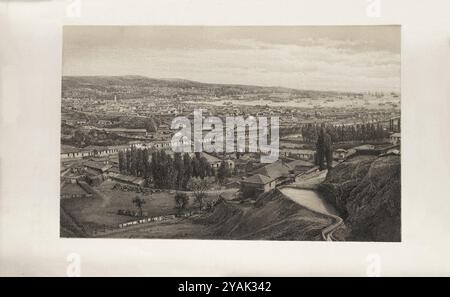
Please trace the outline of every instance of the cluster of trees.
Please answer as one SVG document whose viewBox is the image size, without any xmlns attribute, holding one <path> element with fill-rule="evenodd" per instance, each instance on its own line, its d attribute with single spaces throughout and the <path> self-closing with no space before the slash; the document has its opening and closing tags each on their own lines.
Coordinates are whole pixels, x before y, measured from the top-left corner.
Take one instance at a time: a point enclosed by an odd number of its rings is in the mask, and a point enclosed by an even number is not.
<svg viewBox="0 0 450 297">
<path fill-rule="evenodd" d="M 340 125 L 327 125 L 326 130 L 327 134 L 330 136 L 333 143 L 351 141 L 362 141 L 383 139 L 389 137 L 389 132 L 383 128 L 381 124 L 370 124 L 360 124 L 348 126 Z M 322 125 L 318 124 L 306 124 L 301 129 L 303 138 L 305 142 L 312 143 L 316 143 L 320 133 Z"/>
<path fill-rule="evenodd" d="M 319 170 L 323 170 L 328 167 L 329 170 L 332 166 L 333 158 L 333 153 L 332 140 L 331 136 L 323 125 L 320 129 L 316 144 L 316 163 L 319 167 Z M 325 166 L 325 160 L 326 162 L 326 167 Z"/>
<path fill-rule="evenodd" d="M 145 149 L 137 149 L 133 147 L 129 150 L 125 151 L 120 151 L 118 156 L 119 160 L 119 171 L 124 174 L 142 177 L 146 178 L 150 178 L 152 175 L 152 171 L 151 164 L 149 160 L 149 150 Z"/>
<path fill-rule="evenodd" d="M 207 180 L 196 177 L 191 179 L 188 184 L 188 188 L 193 191 L 195 202 L 199 207 L 200 211 L 201 210 L 203 209 L 204 201 L 205 197 L 206 199 L 206 192 L 208 189 L 209 185 L 207 181 Z"/>
<path fill-rule="evenodd" d="M 216 176 L 220 182 L 230 175 L 230 171 L 226 162 L 223 162 L 216 173 L 209 163 L 206 158 L 197 152 L 193 158 L 187 152 L 183 155 L 180 153 L 176 153 L 172 156 L 163 150 L 155 151 L 151 151 L 147 149 L 140 149 L 132 148 L 129 150 L 119 152 L 119 169 L 121 173 L 145 178 L 147 182 L 153 181 L 155 187 L 165 189 L 189 190 L 189 182 L 193 177 L 203 179 L 209 176 Z"/>
<path fill-rule="evenodd" d="M 132 199 L 132 204 L 137 208 L 138 208 L 139 213 L 139 217 L 143 217 L 143 206 L 144 206 L 146 202 L 142 197 L 138 196 L 136 196 L 136 197 Z"/>
<path fill-rule="evenodd" d="M 221 185 L 222 184 L 226 178 L 231 176 L 231 170 L 227 162 L 222 162 L 220 166 L 217 171 L 217 179 Z"/>
<path fill-rule="evenodd" d="M 187 209 L 189 202 L 189 198 L 187 194 L 185 193 L 177 192 L 174 197 L 175 201 L 175 208 L 181 211 L 182 210 Z"/>
</svg>

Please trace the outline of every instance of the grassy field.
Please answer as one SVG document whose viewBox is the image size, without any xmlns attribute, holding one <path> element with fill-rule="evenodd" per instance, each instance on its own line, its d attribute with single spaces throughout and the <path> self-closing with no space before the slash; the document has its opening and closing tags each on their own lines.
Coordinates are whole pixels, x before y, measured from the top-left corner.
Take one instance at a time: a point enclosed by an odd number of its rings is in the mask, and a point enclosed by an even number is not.
<svg viewBox="0 0 450 297">
<path fill-rule="evenodd" d="M 320 231 L 331 223 L 326 217 L 319 216 L 293 202 L 276 191 L 268 192 L 260 198 L 256 204 L 235 203 L 231 201 L 219 203 L 213 210 L 186 218 L 177 218 L 173 220 L 157 222 L 118 229 L 118 224 L 134 220 L 135 218 L 116 214 L 119 209 L 135 209 L 132 200 L 137 194 L 113 189 L 115 182 L 107 181 L 94 188 L 95 194 L 93 198 L 65 199 L 61 201 L 62 210 L 61 229 L 61 236 L 74 237 L 80 237 L 81 232 L 88 237 L 147 238 L 188 239 L 234 239 L 279 240 L 320 240 Z M 176 213 L 174 197 L 175 193 L 161 192 L 145 196 L 141 195 L 146 202 L 143 209 L 150 216 L 156 216 Z M 189 209 L 197 208 L 193 201 L 193 197 L 190 197 Z M 114 229 L 104 233 L 95 233 L 104 229 Z M 210 196 L 206 200 L 217 197 Z"/>
<path fill-rule="evenodd" d="M 105 181 L 99 186 L 93 189 L 98 193 L 92 198 L 78 198 L 61 200 L 61 206 L 77 223 L 89 231 L 105 228 L 117 228 L 118 224 L 136 219 L 130 216 L 117 215 L 117 210 L 122 209 L 137 210 L 131 201 L 138 195 L 137 193 L 117 190 L 112 189 L 115 183 L 111 181 Z M 172 214 L 176 213 L 174 197 L 175 193 L 162 192 L 146 195 L 139 194 L 139 196 L 146 200 L 143 209 L 149 217 Z M 194 198 L 191 194 L 188 209 L 194 209 L 198 207 L 194 202 Z M 210 195 L 205 200 L 217 198 Z"/>
</svg>

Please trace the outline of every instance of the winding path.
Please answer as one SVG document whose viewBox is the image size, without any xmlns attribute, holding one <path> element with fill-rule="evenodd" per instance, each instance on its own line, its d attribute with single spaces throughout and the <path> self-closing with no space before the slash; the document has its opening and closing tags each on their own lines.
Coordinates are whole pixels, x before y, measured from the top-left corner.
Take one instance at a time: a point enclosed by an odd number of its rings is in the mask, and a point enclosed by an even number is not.
<svg viewBox="0 0 450 297">
<path fill-rule="evenodd" d="M 333 235 L 334 231 L 343 224 L 343 220 L 336 214 L 338 214 L 334 207 L 325 202 L 314 190 L 306 189 L 299 187 L 294 186 L 296 185 L 288 186 L 290 185 L 277 188 L 283 195 L 300 205 L 312 211 L 320 214 L 325 215 L 333 219 L 334 223 L 329 226 L 325 228 L 321 231 L 322 237 L 325 241 L 336 241 Z"/>
<path fill-rule="evenodd" d="M 324 200 L 316 191 L 317 185 L 325 179 L 326 175 L 326 171 L 320 171 L 322 172 L 314 171 L 302 176 L 293 184 L 282 186 L 277 188 L 282 194 L 296 203 L 310 210 L 319 214 L 325 215 L 333 219 L 334 223 L 322 230 L 322 238 L 326 241 L 337 241 L 333 235 L 333 234 L 343 223 L 342 218 L 338 216 L 338 213 L 335 208 Z"/>
</svg>

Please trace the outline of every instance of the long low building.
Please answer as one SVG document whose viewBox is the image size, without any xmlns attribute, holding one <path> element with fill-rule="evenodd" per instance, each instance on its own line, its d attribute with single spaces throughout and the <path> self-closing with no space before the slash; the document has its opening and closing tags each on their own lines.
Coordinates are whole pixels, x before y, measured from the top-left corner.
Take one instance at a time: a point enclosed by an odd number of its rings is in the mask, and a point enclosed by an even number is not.
<svg viewBox="0 0 450 297">
<path fill-rule="evenodd" d="M 145 180 L 144 178 L 127 175 L 125 175 L 118 173 L 110 173 L 109 176 L 111 179 L 119 182 L 135 186 L 144 186 L 145 182 Z"/>
<path fill-rule="evenodd" d="M 293 158 L 295 159 L 299 159 L 313 162 L 315 160 L 316 150 L 302 149 L 286 148 L 282 148 L 280 151 L 280 156 Z"/>
<path fill-rule="evenodd" d="M 62 145 L 61 148 L 61 156 L 60 154 L 61 159 L 72 159 L 88 157 L 95 156 L 105 156 L 115 154 L 122 150 L 126 150 L 130 148 L 130 145 L 109 146 L 111 147 L 90 146 L 83 148 L 77 148 L 65 145 Z"/>
<path fill-rule="evenodd" d="M 110 168 L 114 166 L 111 164 L 106 164 L 101 162 L 89 161 L 88 161 L 83 163 L 83 165 L 88 168 L 95 170 L 100 173 L 103 173 L 110 169 Z"/>
<path fill-rule="evenodd" d="M 103 147 L 101 146 L 90 146 L 83 148 L 78 148 L 70 146 L 64 145 L 61 146 L 61 159 L 72 159 L 89 157 L 98 156 L 102 157 L 103 156 L 118 154 L 119 151 L 125 151 L 131 149 L 132 147 L 139 148 L 147 148 L 166 149 L 171 147 L 170 142 L 166 141 L 155 141 L 147 143 L 134 141 L 126 145 L 108 146 Z"/>
</svg>

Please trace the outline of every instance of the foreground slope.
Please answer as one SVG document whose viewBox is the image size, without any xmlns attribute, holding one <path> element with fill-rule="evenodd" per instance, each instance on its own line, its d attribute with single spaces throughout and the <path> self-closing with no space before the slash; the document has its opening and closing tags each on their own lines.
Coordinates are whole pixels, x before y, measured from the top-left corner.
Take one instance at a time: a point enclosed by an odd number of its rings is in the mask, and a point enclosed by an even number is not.
<svg viewBox="0 0 450 297">
<path fill-rule="evenodd" d="M 346 228 L 341 235 L 341 239 L 352 241 L 401 241 L 401 176 L 400 157 L 392 155 L 383 157 L 369 156 L 358 156 L 345 161 L 329 171 L 325 181 L 318 187 L 324 197 L 338 209 L 344 219 Z"/>
<path fill-rule="evenodd" d="M 321 240 L 321 230 L 330 225 L 332 221 L 328 216 L 318 214 L 302 207 L 285 196 L 277 190 L 261 195 L 253 207 L 245 208 L 225 202 L 218 206 L 212 213 L 197 220 L 198 223 L 208 224 L 211 231 L 214 237 L 226 239 L 251 239 L 274 240 Z"/>
<path fill-rule="evenodd" d="M 156 238 L 189 239 L 223 239 L 246 240 L 322 240 L 321 231 L 334 222 L 331 218 L 325 215 L 318 214 L 303 207 L 292 201 L 277 190 L 273 190 L 260 196 L 255 204 L 245 204 L 229 201 L 222 201 L 217 204 L 212 211 L 196 216 L 171 222 L 144 225 L 138 228 L 117 232 L 106 237 L 134 238 Z"/>
</svg>

